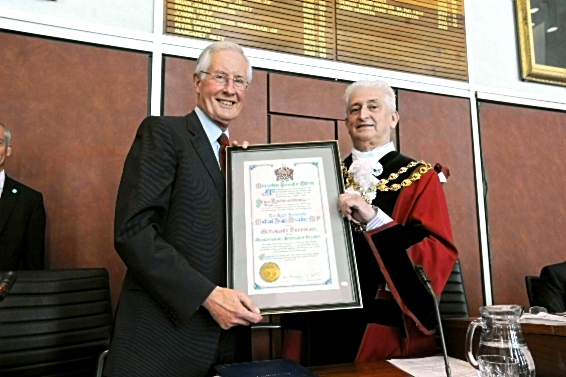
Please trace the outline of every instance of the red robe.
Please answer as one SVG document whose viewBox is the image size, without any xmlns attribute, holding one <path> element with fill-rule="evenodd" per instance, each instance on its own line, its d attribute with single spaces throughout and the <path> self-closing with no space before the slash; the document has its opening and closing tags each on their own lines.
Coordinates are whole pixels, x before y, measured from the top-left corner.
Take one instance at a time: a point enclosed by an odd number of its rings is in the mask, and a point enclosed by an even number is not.
<svg viewBox="0 0 566 377">
<path fill-rule="evenodd" d="M 381 291 L 377 294 L 392 296 L 403 312 L 406 337 L 401 337 L 397 329 L 377 324 L 369 324 L 362 340 L 356 361 L 367 361 L 395 357 L 420 357 L 435 354 L 435 345 L 433 336 L 436 323 L 433 301 L 414 272 L 413 265 L 422 265 L 429 276 L 435 293 L 440 296 L 449 277 L 457 257 L 457 251 L 453 241 L 447 206 L 442 187 L 436 171 L 430 170 L 417 181 L 402 189 L 395 205 L 392 217 L 394 221 L 374 230 L 367 232 L 365 236 L 391 292 Z M 417 243 L 410 245 L 412 235 L 408 227 L 421 226 L 429 235 Z M 406 249 L 402 239 L 410 246 Z"/>
<path fill-rule="evenodd" d="M 286 330 L 282 356 L 303 362 L 307 354 L 307 364 L 327 364 L 352 361 L 366 361 L 393 358 L 430 356 L 435 353 L 434 333 L 436 319 L 433 300 L 419 280 L 414 270 L 414 265 L 422 265 L 430 277 L 434 291 L 440 295 L 449 277 L 457 257 L 457 251 L 454 245 L 446 202 L 441 184 L 435 171 L 429 170 L 408 186 L 396 191 L 378 192 L 372 204 L 377 205 L 395 221 L 366 233 L 365 238 L 355 235 L 356 258 L 364 306 L 361 310 L 345 310 L 336 312 L 304 313 L 289 321 L 282 317 L 283 327 L 301 329 L 297 324 L 303 322 L 311 336 L 306 342 L 301 332 Z M 392 172 L 398 172 L 400 167 L 407 166 L 412 160 L 396 152 L 391 152 L 380 160 L 385 170 L 379 179 L 387 178 Z M 386 185 L 401 183 L 420 167 L 414 167 Z M 345 343 L 349 344 L 338 352 L 332 351 Z M 352 163 L 350 157 L 344 162 L 347 166 Z M 342 354 L 348 354 L 348 358 L 340 358 Z M 386 283 L 390 291 L 384 290 Z"/>
</svg>

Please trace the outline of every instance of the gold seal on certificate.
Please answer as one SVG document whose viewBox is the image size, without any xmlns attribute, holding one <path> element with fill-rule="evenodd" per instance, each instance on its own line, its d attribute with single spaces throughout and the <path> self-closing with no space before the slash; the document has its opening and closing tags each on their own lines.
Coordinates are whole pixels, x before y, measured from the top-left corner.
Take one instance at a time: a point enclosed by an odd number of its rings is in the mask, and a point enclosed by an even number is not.
<svg viewBox="0 0 566 377">
<path fill-rule="evenodd" d="M 270 283 L 275 281 L 280 277 L 281 271 L 279 267 L 276 263 L 270 262 L 263 264 L 260 269 L 260 274 L 262 279 L 267 282 Z"/>
</svg>

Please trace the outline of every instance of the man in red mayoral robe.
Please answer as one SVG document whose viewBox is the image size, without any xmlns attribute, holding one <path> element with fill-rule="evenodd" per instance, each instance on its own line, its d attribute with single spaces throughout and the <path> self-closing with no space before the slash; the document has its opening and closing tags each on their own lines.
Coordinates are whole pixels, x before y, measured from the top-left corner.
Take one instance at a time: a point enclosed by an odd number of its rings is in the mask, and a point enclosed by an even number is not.
<svg viewBox="0 0 566 377">
<path fill-rule="evenodd" d="M 400 119 L 395 107 L 395 94 L 386 82 L 362 80 L 354 83 L 347 88 L 345 96 L 347 115 L 345 122 L 354 145 L 352 152 L 344 161 L 343 171 L 347 190 L 339 199 L 339 206 L 343 216 L 352 221 L 354 231 L 354 244 L 363 305 L 363 309 L 335 310 L 311 313 L 290 314 L 282 317 L 285 334 L 283 356 L 311 365 L 335 364 L 356 361 L 360 362 L 393 358 L 424 357 L 435 354 L 434 334 L 436 325 L 434 302 L 415 272 L 414 265 L 422 265 L 430 278 L 436 295 L 440 296 L 457 258 L 457 251 L 454 245 L 446 202 L 438 173 L 427 162 L 414 160 L 397 152 L 391 140 L 391 134 Z"/>
</svg>

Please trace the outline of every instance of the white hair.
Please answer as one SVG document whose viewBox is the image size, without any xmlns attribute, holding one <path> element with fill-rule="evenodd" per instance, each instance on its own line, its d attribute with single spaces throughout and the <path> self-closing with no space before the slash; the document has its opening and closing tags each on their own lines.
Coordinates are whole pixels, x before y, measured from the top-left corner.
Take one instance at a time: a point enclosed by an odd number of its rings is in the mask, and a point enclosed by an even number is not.
<svg viewBox="0 0 566 377">
<path fill-rule="evenodd" d="M 7 126 L 1 122 L 0 121 L 0 125 L 4 130 L 5 140 L 5 144 L 8 148 L 10 146 L 11 140 L 11 133 Z"/>
<path fill-rule="evenodd" d="M 237 43 L 227 42 L 222 41 L 220 42 L 214 42 L 207 46 L 201 53 L 198 59 L 196 64 L 195 73 L 199 74 L 200 78 L 204 79 L 205 75 L 203 72 L 209 70 L 211 64 L 212 56 L 214 53 L 225 50 L 230 50 L 235 51 L 241 54 L 245 61 L 247 66 L 246 79 L 247 82 L 250 83 L 252 79 L 252 67 L 248 59 L 245 55 L 243 50 Z"/>
<path fill-rule="evenodd" d="M 385 81 L 377 80 L 362 80 L 355 82 L 348 86 L 343 97 L 345 101 L 346 109 L 346 113 L 348 110 L 349 103 L 352 95 L 355 91 L 361 88 L 374 88 L 380 90 L 383 94 L 383 99 L 385 104 L 391 113 L 395 112 L 396 110 L 395 94 L 392 88 Z"/>
</svg>

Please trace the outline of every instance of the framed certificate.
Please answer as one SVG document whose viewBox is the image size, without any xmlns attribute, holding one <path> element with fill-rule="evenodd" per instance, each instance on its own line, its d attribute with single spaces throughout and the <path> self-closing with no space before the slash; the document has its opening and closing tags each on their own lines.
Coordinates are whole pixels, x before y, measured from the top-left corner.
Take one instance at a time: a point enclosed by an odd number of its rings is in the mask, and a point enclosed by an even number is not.
<svg viewBox="0 0 566 377">
<path fill-rule="evenodd" d="M 346 308 L 358 308 L 362 306 L 350 225 L 342 216 L 338 208 L 338 197 L 343 191 L 343 186 L 337 141 L 322 142 L 260 145 L 251 146 L 246 150 L 239 148 L 227 148 L 227 168 L 228 276 L 228 287 L 247 293 L 264 314 Z"/>
</svg>

